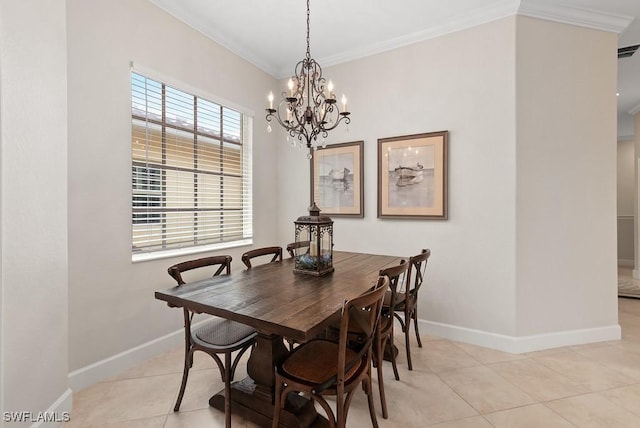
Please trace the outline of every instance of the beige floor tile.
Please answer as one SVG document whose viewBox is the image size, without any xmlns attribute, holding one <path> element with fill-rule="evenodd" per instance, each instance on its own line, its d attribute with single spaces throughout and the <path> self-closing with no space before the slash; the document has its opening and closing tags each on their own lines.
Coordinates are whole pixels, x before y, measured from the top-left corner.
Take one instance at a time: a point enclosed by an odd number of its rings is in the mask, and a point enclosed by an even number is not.
<svg viewBox="0 0 640 428">
<path fill-rule="evenodd" d="M 576 351 L 586 357 L 620 373 L 625 376 L 631 381 L 636 382 L 640 382 L 640 355 L 617 346 L 606 346 Z"/>
<path fill-rule="evenodd" d="M 483 414 L 530 404 L 534 403 L 533 399 L 523 391 L 500 376 L 489 368 L 484 366 L 459 369 L 440 374 L 440 377 L 456 392 L 479 412 Z"/>
<path fill-rule="evenodd" d="M 211 396 L 224 389 L 224 384 L 222 381 L 218 368 L 213 369 L 194 371 L 190 371 L 188 381 L 180 408 L 180 411 L 187 411 L 205 409 L 209 407 L 208 402 Z M 176 399 L 179 391 L 180 383 L 177 383 L 174 387 Z"/>
<path fill-rule="evenodd" d="M 113 423 L 89 423 L 80 420 L 77 422 L 72 418 L 69 422 L 62 425 L 63 428 L 130 428 L 163 428 L 167 415 L 157 417 L 115 422 Z"/>
<path fill-rule="evenodd" d="M 613 340 L 611 341 L 604 341 L 589 343 L 581 344 L 577 345 L 567 346 L 566 349 L 572 351 L 577 351 L 589 349 L 605 347 L 609 346 L 613 346 L 619 343 L 619 340 Z"/>
<path fill-rule="evenodd" d="M 558 354 L 569 352 L 571 350 L 567 348 L 569 347 L 560 347 L 556 348 L 553 348 L 536 351 L 529 352 L 520 354 L 529 358 L 533 358 Z"/>
<path fill-rule="evenodd" d="M 586 387 L 578 383 L 573 382 L 564 376 L 533 360 L 527 359 L 493 364 L 489 365 L 490 368 L 512 384 L 516 385 L 534 399 L 538 401 L 546 401 L 585 393 L 590 391 Z"/>
<path fill-rule="evenodd" d="M 640 416 L 640 385 L 637 384 L 629 386 L 617 388 L 601 392 L 602 395 L 612 402 Z"/>
<path fill-rule="evenodd" d="M 149 376 L 177 373 L 182 374 L 184 362 L 184 347 L 178 347 L 171 350 L 151 359 L 144 363 L 131 368 L 120 374 L 111 378 L 107 379 L 107 381 L 121 380 Z M 198 370 L 209 369 L 217 367 L 211 357 L 201 352 L 194 353 L 194 363 L 191 370 Z"/>
<path fill-rule="evenodd" d="M 83 426 L 95 426 L 132 420 L 166 415 L 172 407 L 177 391 L 174 385 L 179 385 L 180 375 L 170 375 L 154 376 L 110 382 L 99 383 L 74 395 L 74 409 L 71 414 L 71 419 Z"/>
<path fill-rule="evenodd" d="M 634 341 L 628 340 L 621 340 L 623 341 L 619 341 L 615 344 L 613 346 L 619 347 L 630 352 L 632 352 L 636 354 L 640 354 L 640 341 L 632 340 Z"/>
<path fill-rule="evenodd" d="M 489 414 L 484 417 L 496 428 L 511 428 L 515 427 L 522 428 L 570 428 L 574 426 L 563 418 L 548 408 L 541 404 L 533 404 L 535 405 L 526 406 Z"/>
<path fill-rule="evenodd" d="M 225 425 L 224 413 L 212 408 L 208 407 L 204 409 L 191 411 L 171 412 L 167 417 L 164 428 L 223 428 Z M 234 427 L 242 428 L 247 426 L 247 422 L 242 418 L 236 415 L 232 415 L 231 425 Z"/>
<path fill-rule="evenodd" d="M 461 419 L 453 421 L 445 422 L 433 425 L 429 425 L 429 428 L 494 428 L 484 417 L 480 416 L 475 417 Z"/>
<path fill-rule="evenodd" d="M 449 341 L 443 340 L 429 342 L 425 344 L 420 353 L 412 354 L 412 359 L 414 367 L 419 366 L 424 363 L 432 372 L 437 373 L 460 368 L 477 366 L 481 364 L 478 360 L 474 359 L 460 348 Z"/>
<path fill-rule="evenodd" d="M 452 342 L 458 347 L 470 355 L 476 360 L 484 364 L 487 364 L 506 361 L 521 360 L 527 358 L 525 355 L 508 353 L 461 342 Z"/>
<path fill-rule="evenodd" d="M 478 415 L 476 411 L 436 375 L 425 373 L 413 373 L 411 377 L 404 378 L 400 381 L 395 381 L 392 376 L 390 380 L 385 377 L 385 391 L 390 419 L 407 424 L 404 426 L 420 426 L 458 419 Z M 376 407 L 379 408 L 379 401 L 376 401 Z M 375 386 L 377 400 L 377 382 Z M 366 402 L 363 401 L 363 407 L 366 408 Z"/>
<path fill-rule="evenodd" d="M 548 407 L 575 425 L 582 428 L 609 428 L 613 427 L 626 428 L 637 428 L 640 424 L 640 416 L 636 415 L 620 406 L 612 402 L 599 393 L 590 393 L 584 395 L 566 398 L 546 403 Z"/>
<path fill-rule="evenodd" d="M 590 391 L 594 392 L 626 385 L 632 382 L 629 378 L 599 362 L 586 357 L 578 352 L 569 351 L 567 352 L 534 358 L 535 361 L 545 366 L 569 379 L 574 383 L 583 385 Z"/>
</svg>

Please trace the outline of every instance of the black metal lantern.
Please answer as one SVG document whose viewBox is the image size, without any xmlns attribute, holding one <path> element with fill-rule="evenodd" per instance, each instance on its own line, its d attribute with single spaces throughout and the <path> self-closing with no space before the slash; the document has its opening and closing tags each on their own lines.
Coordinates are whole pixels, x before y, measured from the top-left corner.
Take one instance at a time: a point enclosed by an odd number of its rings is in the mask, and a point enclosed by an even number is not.
<svg viewBox="0 0 640 428">
<path fill-rule="evenodd" d="M 295 261 L 294 272 L 320 276 L 334 271 L 332 262 L 333 260 L 333 221 L 329 216 L 320 216 L 320 210 L 314 202 L 309 208 L 309 215 L 300 217 L 294 222 L 295 226 L 295 244 L 294 255 Z"/>
</svg>

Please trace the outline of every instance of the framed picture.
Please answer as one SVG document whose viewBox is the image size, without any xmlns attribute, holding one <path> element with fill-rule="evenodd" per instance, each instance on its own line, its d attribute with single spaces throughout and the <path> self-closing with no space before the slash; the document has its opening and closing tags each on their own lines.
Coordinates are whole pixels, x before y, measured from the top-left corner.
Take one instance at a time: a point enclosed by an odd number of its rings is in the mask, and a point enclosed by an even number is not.
<svg viewBox="0 0 640 428">
<path fill-rule="evenodd" d="M 363 203 L 364 197 L 363 184 L 364 180 L 363 169 L 363 141 L 352 142 L 330 145 L 325 148 L 318 148 L 311 159 L 311 196 L 321 210 L 322 214 L 333 216 L 364 217 Z"/>
<path fill-rule="evenodd" d="M 447 159 L 448 131 L 437 132 L 381 139 L 378 140 L 378 218 L 384 218 L 447 219 Z"/>
</svg>

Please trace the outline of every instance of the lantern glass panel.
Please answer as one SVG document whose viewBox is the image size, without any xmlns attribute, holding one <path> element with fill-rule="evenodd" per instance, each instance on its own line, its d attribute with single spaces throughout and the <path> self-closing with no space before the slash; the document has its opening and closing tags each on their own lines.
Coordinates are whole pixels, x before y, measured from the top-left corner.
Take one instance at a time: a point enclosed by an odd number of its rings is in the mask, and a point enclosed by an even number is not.
<svg viewBox="0 0 640 428">
<path fill-rule="evenodd" d="M 295 260 L 294 272 L 316 275 L 322 275 L 332 272 L 334 269 L 332 265 L 333 259 L 332 255 L 333 239 L 333 222 L 328 216 L 319 216 L 319 211 L 315 205 L 309 209 L 311 215 L 298 218 L 295 222 L 295 236 L 296 246 L 294 254 Z"/>
</svg>

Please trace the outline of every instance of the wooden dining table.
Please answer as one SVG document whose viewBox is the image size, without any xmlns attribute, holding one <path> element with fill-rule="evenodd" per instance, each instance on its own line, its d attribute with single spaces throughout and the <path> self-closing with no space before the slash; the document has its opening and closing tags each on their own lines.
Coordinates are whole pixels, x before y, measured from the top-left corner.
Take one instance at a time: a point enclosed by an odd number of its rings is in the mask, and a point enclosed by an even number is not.
<svg viewBox="0 0 640 428">
<path fill-rule="evenodd" d="M 258 333 L 255 344 L 247 363 L 248 378 L 232 383 L 231 397 L 231 411 L 261 426 L 270 426 L 273 410 L 274 396 L 275 364 L 289 353 L 282 339 L 302 343 L 319 336 L 331 325 L 339 321 L 341 308 L 344 302 L 361 294 L 373 286 L 381 269 L 400 263 L 400 257 L 337 251 L 333 253 L 334 272 L 321 277 L 293 272 L 294 264 L 291 258 L 278 262 L 262 264 L 243 271 L 198 281 L 156 292 L 155 298 L 166 302 L 172 307 L 184 307 L 194 312 L 210 314 L 239 322 L 254 327 Z M 317 414 L 312 401 L 296 394 L 290 394 L 281 419 L 281 425 L 290 427 L 325 426 L 327 421 Z M 209 399 L 211 406 L 224 412 L 224 390 Z"/>
</svg>

